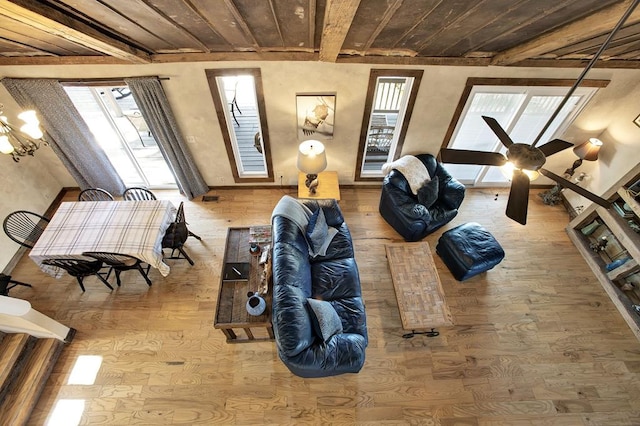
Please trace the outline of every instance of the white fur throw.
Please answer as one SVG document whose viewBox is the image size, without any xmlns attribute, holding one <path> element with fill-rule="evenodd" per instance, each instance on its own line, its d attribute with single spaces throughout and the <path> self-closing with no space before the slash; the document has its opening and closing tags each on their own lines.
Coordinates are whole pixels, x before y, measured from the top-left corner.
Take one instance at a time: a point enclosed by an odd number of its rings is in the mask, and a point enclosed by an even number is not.
<svg viewBox="0 0 640 426">
<path fill-rule="evenodd" d="M 416 157 L 411 155 L 406 155 L 391 163 L 385 163 L 382 167 L 383 174 L 386 175 L 393 169 L 395 169 L 402 173 L 407 180 L 414 195 L 417 195 L 418 191 L 423 185 L 431 180 L 431 177 L 426 167 L 422 161 Z"/>
</svg>

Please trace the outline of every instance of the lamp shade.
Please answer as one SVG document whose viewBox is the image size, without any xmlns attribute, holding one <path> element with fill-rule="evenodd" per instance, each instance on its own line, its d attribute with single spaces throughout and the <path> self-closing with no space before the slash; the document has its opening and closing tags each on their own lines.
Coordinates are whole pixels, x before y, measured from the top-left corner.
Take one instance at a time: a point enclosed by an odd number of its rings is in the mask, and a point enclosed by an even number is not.
<svg viewBox="0 0 640 426">
<path fill-rule="evenodd" d="M 573 148 L 574 153 L 581 159 L 589 161 L 597 161 L 599 152 L 603 144 L 603 142 L 596 138 L 590 138 L 589 140 Z"/>
<path fill-rule="evenodd" d="M 327 164 L 326 154 L 324 146 L 320 141 L 314 140 L 308 140 L 300 143 L 297 161 L 297 168 L 302 172 L 308 174 L 317 174 L 321 172 L 326 168 Z"/>
</svg>

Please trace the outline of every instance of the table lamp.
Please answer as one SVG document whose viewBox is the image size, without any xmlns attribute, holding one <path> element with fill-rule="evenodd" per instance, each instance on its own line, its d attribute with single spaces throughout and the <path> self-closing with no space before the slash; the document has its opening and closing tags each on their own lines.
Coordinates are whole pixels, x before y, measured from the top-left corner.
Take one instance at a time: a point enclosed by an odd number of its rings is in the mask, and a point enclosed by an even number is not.
<svg viewBox="0 0 640 426">
<path fill-rule="evenodd" d="M 318 174 L 326 168 L 327 164 L 326 154 L 324 145 L 320 141 L 314 140 L 308 140 L 300 143 L 297 160 L 297 168 L 306 175 L 305 185 L 308 187 L 311 194 L 315 194 L 318 183 Z"/>
<path fill-rule="evenodd" d="M 578 157 L 574 162 L 571 167 L 565 170 L 564 175 L 565 178 L 571 178 L 574 174 L 576 169 L 582 164 L 583 160 L 592 161 L 597 161 L 599 152 L 604 142 L 596 138 L 591 138 L 587 141 L 574 147 L 573 150 Z M 542 199 L 544 204 L 549 205 L 555 205 L 561 202 L 561 198 L 560 193 L 563 188 L 560 184 L 556 183 L 552 188 L 539 194 Z M 583 180 L 585 175 L 583 174 L 575 181 L 577 183 Z"/>
<path fill-rule="evenodd" d="M 603 143 L 602 141 L 596 138 L 590 138 L 589 140 L 573 148 L 574 153 L 579 157 L 573 164 L 570 168 L 565 171 L 565 174 L 569 176 L 573 176 L 575 170 L 582 164 L 583 160 L 591 161 L 595 161 L 598 159 L 598 155 Z"/>
</svg>

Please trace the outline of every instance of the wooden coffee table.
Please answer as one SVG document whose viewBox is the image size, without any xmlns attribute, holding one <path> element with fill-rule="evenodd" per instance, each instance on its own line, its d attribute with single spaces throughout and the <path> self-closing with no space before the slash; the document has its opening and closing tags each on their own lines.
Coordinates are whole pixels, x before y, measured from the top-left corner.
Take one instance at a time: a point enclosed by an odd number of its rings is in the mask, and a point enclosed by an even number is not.
<svg viewBox="0 0 640 426">
<path fill-rule="evenodd" d="M 416 243 L 399 243 L 387 244 L 385 247 L 402 323 L 402 328 L 411 332 L 402 336 L 407 338 L 417 334 L 425 334 L 431 336 L 438 336 L 438 332 L 434 330 L 436 327 L 453 325 L 452 317 L 445 300 L 441 282 L 437 272 L 429 245 L 425 241 Z M 417 332 L 416 330 L 430 330 L 430 331 Z"/>
<path fill-rule="evenodd" d="M 240 343 L 274 339 L 271 318 L 272 294 L 272 283 L 269 279 L 267 295 L 262 295 L 266 302 L 267 307 L 262 315 L 256 316 L 249 315 L 246 309 L 247 297 L 247 292 L 256 292 L 260 288 L 263 265 L 259 265 L 260 256 L 251 254 L 249 250 L 250 244 L 250 227 L 238 228 L 232 227 L 228 230 L 220 281 L 220 286 L 214 322 L 214 327 L 221 330 L 227 338 L 227 343 Z M 249 271 L 247 279 L 234 280 L 225 278 L 225 267 L 227 263 L 249 264 Z"/>
</svg>

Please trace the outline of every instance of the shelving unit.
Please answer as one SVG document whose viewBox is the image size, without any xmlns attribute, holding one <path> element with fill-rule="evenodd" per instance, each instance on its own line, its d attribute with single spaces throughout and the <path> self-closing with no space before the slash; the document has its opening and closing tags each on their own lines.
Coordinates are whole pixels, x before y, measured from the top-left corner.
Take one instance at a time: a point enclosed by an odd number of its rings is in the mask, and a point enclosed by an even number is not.
<svg viewBox="0 0 640 426">
<path fill-rule="evenodd" d="M 640 165 L 637 165 L 624 176 L 602 196 L 617 205 L 609 209 L 605 209 L 593 203 L 570 222 L 566 229 L 570 238 L 584 258 L 636 336 L 640 341 L 640 314 L 634 306 L 640 306 L 640 202 L 628 191 L 629 187 L 640 180 Z M 606 237 L 606 246 L 601 240 Z"/>
</svg>

